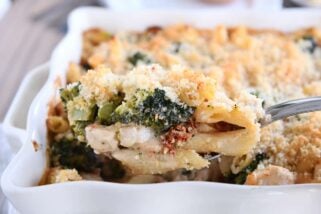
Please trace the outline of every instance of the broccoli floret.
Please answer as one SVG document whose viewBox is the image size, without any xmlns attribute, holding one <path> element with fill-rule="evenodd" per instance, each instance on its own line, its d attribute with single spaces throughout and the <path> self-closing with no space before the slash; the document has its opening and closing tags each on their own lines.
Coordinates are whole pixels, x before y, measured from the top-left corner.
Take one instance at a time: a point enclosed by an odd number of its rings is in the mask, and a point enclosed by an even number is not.
<svg viewBox="0 0 321 214">
<path fill-rule="evenodd" d="M 78 139 L 84 139 L 85 134 L 85 130 L 86 126 L 87 126 L 93 122 L 90 121 L 74 121 L 72 125 L 71 124 L 71 128 L 74 134 Z M 80 140 L 82 141 L 84 140 Z"/>
<path fill-rule="evenodd" d="M 79 140 L 84 138 L 84 130 L 86 126 L 94 121 L 96 117 L 97 113 L 97 107 L 95 103 L 86 101 L 85 99 L 80 96 L 79 95 L 80 85 L 79 81 L 77 84 L 72 84 L 65 88 L 60 90 L 60 96 L 68 115 L 68 119 L 71 126 L 71 128 L 75 135 Z"/>
<path fill-rule="evenodd" d="M 70 86 L 70 87 L 60 89 L 60 95 L 61 99 L 65 105 L 68 101 L 74 100 L 73 99 L 79 95 L 79 90 L 80 84 L 78 81 L 78 83 L 71 85 Z"/>
<path fill-rule="evenodd" d="M 114 111 L 111 116 L 112 123 L 120 122 L 123 123 L 128 124 L 128 123 L 137 121 L 140 116 L 139 113 L 139 107 L 149 95 L 153 95 L 151 94 L 153 93 L 146 90 L 140 90 L 140 89 L 136 91 L 136 92 L 130 99 L 124 102 L 119 106 Z"/>
<path fill-rule="evenodd" d="M 244 184 L 246 180 L 248 174 L 249 174 L 255 170 L 261 161 L 262 161 L 267 158 L 266 154 L 265 153 L 261 153 L 256 155 L 254 160 L 246 167 L 239 172 L 240 173 L 235 174 L 231 174 L 228 176 L 228 180 L 233 183 L 238 184 Z"/>
<path fill-rule="evenodd" d="M 84 143 L 78 142 L 75 140 L 71 140 L 64 138 L 62 140 L 53 142 L 50 149 L 51 165 L 55 167 L 59 166 L 63 168 L 73 169 L 74 168 L 80 171 L 89 172 L 95 169 L 98 163 L 98 159 L 92 148 L 91 148 Z"/>
<path fill-rule="evenodd" d="M 136 53 L 129 57 L 128 58 L 127 60 L 134 66 L 136 66 L 138 63 L 140 61 L 146 64 L 150 64 L 152 61 L 147 55 L 140 52 L 136 52 Z"/>
<path fill-rule="evenodd" d="M 138 89 L 132 98 L 124 102 L 119 106 L 116 109 L 111 115 L 113 123 L 118 122 L 124 123 L 126 124 L 131 122 L 149 127 L 155 130 L 156 134 L 160 134 L 165 132 L 171 127 L 181 123 L 187 122 L 193 114 L 195 109 L 192 107 L 185 105 L 187 104 L 176 103 L 172 101 L 165 95 L 165 91 L 157 88 L 153 91 L 150 91 Z"/>
<path fill-rule="evenodd" d="M 107 125 L 111 123 L 111 115 L 114 111 L 116 108 L 118 106 L 111 102 L 106 101 L 99 109 L 98 112 L 97 117 L 100 122 L 100 123 L 105 124 Z"/>
<path fill-rule="evenodd" d="M 124 97 L 124 95 L 123 94 L 119 94 L 110 100 L 105 102 L 99 109 L 98 111 L 97 118 L 99 122 L 105 125 L 109 125 L 112 124 L 112 118 L 111 116 L 112 114 L 119 105 L 121 104 Z"/>
<path fill-rule="evenodd" d="M 68 102 L 66 106 L 67 107 L 68 117 L 68 118 L 72 124 L 75 121 L 92 121 L 95 119 L 97 111 L 97 106 L 92 102 L 88 102 L 81 97 L 77 97 L 70 101 Z"/>
<path fill-rule="evenodd" d="M 71 126 L 71 128 L 77 138 L 80 140 L 84 139 L 84 130 L 87 125 L 95 121 L 95 120 L 97 113 L 97 107 L 95 104 L 86 102 L 83 98 L 79 97 L 77 97 L 73 100 L 68 102 L 66 106 L 67 106 L 68 119 Z"/>
</svg>

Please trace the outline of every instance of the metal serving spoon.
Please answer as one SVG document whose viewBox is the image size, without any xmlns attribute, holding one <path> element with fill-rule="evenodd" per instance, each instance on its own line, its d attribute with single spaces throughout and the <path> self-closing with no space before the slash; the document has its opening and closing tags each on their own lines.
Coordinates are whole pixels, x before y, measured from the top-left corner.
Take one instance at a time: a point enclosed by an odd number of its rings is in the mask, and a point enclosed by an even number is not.
<svg viewBox="0 0 321 214">
<path fill-rule="evenodd" d="M 265 110 L 266 116 L 259 121 L 262 127 L 266 126 L 278 120 L 279 120 L 292 116 L 304 113 L 312 112 L 317 111 L 321 111 L 321 96 L 316 96 L 318 97 L 311 97 L 293 100 L 274 105 L 269 107 Z M 204 158 L 208 160 L 214 160 L 220 157 L 221 155 L 222 154 L 218 154 L 214 155 L 205 155 Z"/>
</svg>

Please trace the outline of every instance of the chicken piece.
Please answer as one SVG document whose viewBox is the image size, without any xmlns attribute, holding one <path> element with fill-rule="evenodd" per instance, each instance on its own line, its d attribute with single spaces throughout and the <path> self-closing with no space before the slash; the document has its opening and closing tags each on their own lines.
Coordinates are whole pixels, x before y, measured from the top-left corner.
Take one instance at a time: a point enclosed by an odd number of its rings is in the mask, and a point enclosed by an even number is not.
<svg viewBox="0 0 321 214">
<path fill-rule="evenodd" d="M 271 165 L 263 169 L 256 169 L 255 171 L 248 175 L 245 184 L 250 185 L 277 185 L 294 184 L 295 178 L 294 174 L 290 171 L 287 169 L 282 167 Z"/>
<path fill-rule="evenodd" d="M 132 125 L 123 125 L 117 124 L 109 126 L 105 126 L 94 124 L 86 127 L 86 138 L 89 145 L 99 154 L 116 151 L 119 145 L 129 148 L 132 148 L 144 151 L 157 152 L 161 151 L 162 147 L 161 143 L 155 136 L 154 131 L 150 128 L 142 126 Z"/>
<path fill-rule="evenodd" d="M 161 143 L 155 136 L 155 135 L 154 131 L 150 128 L 142 126 L 132 125 L 127 125 L 120 128 L 119 129 L 119 135 L 118 135 L 120 142 L 121 145 L 128 148 L 133 148 L 139 150 L 153 152 L 157 152 L 161 151 L 162 147 Z"/>
<path fill-rule="evenodd" d="M 128 127 L 123 127 L 119 129 L 119 136 L 120 144 L 125 147 L 130 147 L 134 145 L 136 143 L 137 139 L 136 140 L 138 133 L 137 128 L 134 126 L 126 126 Z"/>
<path fill-rule="evenodd" d="M 152 129 L 150 128 L 144 127 L 142 126 L 133 125 L 129 126 L 125 126 L 120 128 L 119 131 L 119 139 L 121 143 L 120 144 L 125 147 L 131 147 L 136 143 L 145 143 L 151 139 L 154 138 L 154 133 Z"/>
<path fill-rule="evenodd" d="M 119 143 L 116 137 L 117 130 L 115 126 L 103 126 L 95 124 L 91 125 L 90 125 L 85 128 L 87 143 L 93 148 L 96 153 L 100 154 L 114 151 L 118 149 L 118 143 Z"/>
<path fill-rule="evenodd" d="M 77 170 L 75 169 L 64 169 L 54 168 L 50 170 L 48 178 L 49 183 L 53 184 L 54 183 L 58 183 L 74 181 L 78 181 L 82 180 L 82 177 L 79 175 Z"/>
</svg>

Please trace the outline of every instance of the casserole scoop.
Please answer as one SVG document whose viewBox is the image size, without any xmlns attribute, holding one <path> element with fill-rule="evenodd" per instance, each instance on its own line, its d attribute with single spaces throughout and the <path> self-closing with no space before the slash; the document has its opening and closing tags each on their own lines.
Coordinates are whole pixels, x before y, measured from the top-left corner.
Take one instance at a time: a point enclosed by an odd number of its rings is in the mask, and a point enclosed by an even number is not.
<svg viewBox="0 0 321 214">
<path fill-rule="evenodd" d="M 292 116 L 304 113 L 319 111 L 321 111 L 321 96 L 316 96 L 314 97 L 310 97 L 299 99 L 292 100 L 284 102 L 268 107 L 265 111 L 266 115 L 265 117 L 260 119 L 259 122 L 261 126 L 262 127 L 266 126 L 278 120 L 279 120 Z M 213 160 L 218 159 L 221 155 L 222 154 L 210 155 L 207 154 L 203 157 L 208 160 Z"/>
</svg>

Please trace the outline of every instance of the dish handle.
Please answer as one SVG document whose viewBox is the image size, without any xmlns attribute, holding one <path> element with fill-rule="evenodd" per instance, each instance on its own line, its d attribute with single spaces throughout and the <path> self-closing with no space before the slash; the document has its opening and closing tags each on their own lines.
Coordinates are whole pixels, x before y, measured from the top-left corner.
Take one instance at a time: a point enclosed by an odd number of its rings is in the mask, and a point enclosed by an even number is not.
<svg viewBox="0 0 321 214">
<path fill-rule="evenodd" d="M 12 151 L 15 153 L 19 150 L 24 142 L 27 138 L 27 134 L 26 125 L 28 113 L 29 108 L 34 98 L 48 79 L 49 71 L 49 62 L 39 66 L 29 72 L 28 73 L 22 82 L 11 104 L 3 122 L 3 129 L 4 133 L 7 138 Z"/>
</svg>

